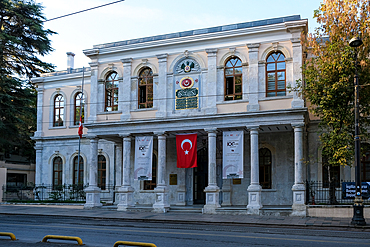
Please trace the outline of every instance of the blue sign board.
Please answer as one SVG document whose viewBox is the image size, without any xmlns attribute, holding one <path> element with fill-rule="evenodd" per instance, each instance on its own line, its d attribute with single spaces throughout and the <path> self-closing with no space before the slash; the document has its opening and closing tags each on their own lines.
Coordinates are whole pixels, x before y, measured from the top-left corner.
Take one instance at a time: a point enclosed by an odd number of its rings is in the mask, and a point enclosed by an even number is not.
<svg viewBox="0 0 370 247">
<path fill-rule="evenodd" d="M 354 199 L 356 194 L 356 189 L 355 182 L 343 182 L 342 185 L 342 199 Z M 370 182 L 362 182 L 362 196 L 364 199 L 368 199 L 370 196 Z"/>
</svg>

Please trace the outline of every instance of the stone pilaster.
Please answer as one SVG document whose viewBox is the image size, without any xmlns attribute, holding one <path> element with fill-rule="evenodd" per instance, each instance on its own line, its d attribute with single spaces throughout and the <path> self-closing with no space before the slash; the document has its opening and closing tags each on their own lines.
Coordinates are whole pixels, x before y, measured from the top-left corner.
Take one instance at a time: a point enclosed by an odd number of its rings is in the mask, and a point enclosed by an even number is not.
<svg viewBox="0 0 370 247">
<path fill-rule="evenodd" d="M 306 216 L 305 193 L 305 185 L 303 179 L 303 131 L 304 123 L 300 123 L 296 124 L 291 124 L 294 129 L 295 155 L 294 163 L 295 162 L 294 170 L 295 178 L 294 184 L 292 188 L 293 194 L 293 203 L 292 208 L 293 210 L 292 215 L 297 216 Z"/>
<path fill-rule="evenodd" d="M 261 195 L 262 188 L 259 183 L 259 157 L 258 142 L 259 126 L 249 126 L 248 129 L 250 132 L 251 158 L 251 183 L 247 189 L 248 193 L 248 207 L 247 205 L 248 214 L 252 214 L 257 215 L 259 214 L 259 210 L 262 208 Z"/>
<path fill-rule="evenodd" d="M 203 209 L 203 213 L 207 213 L 211 214 L 215 213 L 216 209 L 220 207 L 219 198 L 219 194 L 220 190 L 218 186 L 217 187 L 216 172 L 216 145 L 217 129 L 215 128 L 211 128 L 209 129 L 205 129 L 206 132 L 208 132 L 208 186 L 203 190 L 206 194 L 206 204 Z"/>
<path fill-rule="evenodd" d="M 168 192 L 167 185 L 165 180 L 166 174 L 166 136 L 165 132 L 156 132 L 158 133 L 154 133 L 158 136 L 158 164 L 157 181 L 157 185 L 154 191 L 156 194 L 155 203 L 153 204 L 153 208 L 155 212 L 159 212 L 164 213 L 168 211 L 170 206 L 168 202 Z"/>
<path fill-rule="evenodd" d="M 101 189 L 97 187 L 98 159 L 98 139 L 96 136 L 92 136 L 91 138 L 90 136 L 90 159 L 89 166 L 90 164 L 89 175 L 89 184 L 88 188 L 85 189 L 86 195 L 86 202 L 84 206 L 85 209 L 89 209 L 102 206 L 100 202 L 100 195 Z"/>
<path fill-rule="evenodd" d="M 115 160 L 115 189 L 116 193 L 115 204 L 118 204 L 118 189 L 121 187 L 122 183 L 122 151 L 123 153 L 122 140 L 120 143 L 116 143 L 115 146 L 116 147 L 115 152 L 116 159 Z"/>
<path fill-rule="evenodd" d="M 167 60 L 168 54 L 159 54 L 161 55 L 157 55 L 158 63 L 159 63 L 158 80 L 158 89 L 157 94 L 154 95 L 154 100 L 158 101 L 157 107 L 158 105 L 158 110 L 156 114 L 156 118 L 157 117 L 163 118 L 167 116 L 167 101 L 166 99 L 168 98 L 167 91 L 168 86 L 167 83 Z"/>
<path fill-rule="evenodd" d="M 43 161 L 42 156 L 43 150 L 43 146 L 41 142 L 36 142 L 35 148 L 36 150 L 36 164 L 35 179 L 35 183 L 36 185 L 40 185 L 45 182 L 42 180 L 43 176 L 42 174 L 43 170 Z"/>
<path fill-rule="evenodd" d="M 249 57 L 249 71 L 248 75 L 249 89 L 249 103 L 247 106 L 247 111 L 259 111 L 259 98 L 258 100 L 259 94 L 258 95 L 259 89 L 259 81 L 258 74 L 259 76 L 258 69 L 258 53 L 260 44 L 258 43 L 254 43 L 256 44 L 247 44 Z"/>
<path fill-rule="evenodd" d="M 303 50 L 300 37 L 303 30 L 302 27 L 292 27 L 288 28 L 288 30 L 292 35 L 291 41 L 293 50 L 292 59 L 292 64 L 293 68 L 292 72 L 293 76 L 293 80 L 291 82 L 293 88 L 297 87 L 297 80 L 301 79 L 302 81 L 302 76 L 303 54 Z M 298 92 L 293 92 L 293 99 L 291 103 L 292 108 L 297 108 L 304 107 L 304 101 L 302 97 L 300 96 Z"/>
<path fill-rule="evenodd" d="M 208 65 L 207 78 L 205 90 L 206 90 L 205 95 L 207 95 L 207 97 L 203 100 L 206 100 L 206 104 L 205 113 L 208 114 L 216 114 L 217 112 L 216 102 L 217 98 L 217 89 L 218 88 L 213 85 L 217 85 L 217 49 L 215 48 L 213 49 L 206 49 L 206 51 L 208 55 Z"/>
<path fill-rule="evenodd" d="M 94 63 L 90 63 L 91 71 L 90 97 L 89 98 L 89 110 L 90 114 L 88 119 L 88 123 L 92 123 L 96 122 L 97 118 L 98 105 L 99 101 L 98 88 L 98 64 L 99 63 L 95 62 Z M 103 97 L 103 101 L 104 99 L 106 97 Z"/>
<path fill-rule="evenodd" d="M 121 137 L 123 137 L 123 158 L 122 181 L 122 185 L 118 190 L 118 201 L 117 210 L 120 211 L 127 211 L 129 208 L 134 206 L 133 195 L 133 189 L 131 186 L 131 139 L 130 134 L 122 134 Z"/>
<path fill-rule="evenodd" d="M 231 191 L 232 193 L 231 183 L 232 179 L 225 179 L 223 180 L 222 189 L 222 195 L 223 197 L 222 206 L 231 206 Z"/>
<path fill-rule="evenodd" d="M 44 89 L 43 84 L 38 84 L 38 87 L 36 88 L 37 92 L 37 130 L 34 135 L 35 137 L 39 137 L 43 136 L 43 107 L 44 93 Z M 45 109 L 46 111 L 46 108 Z"/>
<path fill-rule="evenodd" d="M 131 80 L 132 62 L 132 58 L 128 58 L 126 59 L 122 59 L 121 61 L 123 65 L 123 76 L 122 80 L 119 80 L 119 101 L 118 110 L 122 112 L 121 119 L 121 120 L 125 121 L 130 119 L 131 97 Z M 137 102 L 135 99 L 134 104 L 136 104 L 136 108 L 138 107 Z"/>
</svg>

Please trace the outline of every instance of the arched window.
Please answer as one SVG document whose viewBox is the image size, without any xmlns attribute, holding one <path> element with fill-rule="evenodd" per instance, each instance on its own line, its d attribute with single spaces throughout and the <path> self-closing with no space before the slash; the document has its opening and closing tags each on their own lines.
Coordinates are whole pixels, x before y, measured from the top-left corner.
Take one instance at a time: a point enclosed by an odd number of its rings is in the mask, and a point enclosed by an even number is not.
<svg viewBox="0 0 370 247">
<path fill-rule="evenodd" d="M 85 114 L 84 107 L 84 102 L 85 104 L 84 98 L 85 98 L 81 92 L 80 92 L 76 94 L 74 100 L 74 107 L 75 105 L 74 112 L 74 125 L 79 125 L 80 115 L 81 114 L 82 123 L 84 123 L 84 112 Z"/>
<path fill-rule="evenodd" d="M 149 68 L 144 68 L 139 75 L 138 82 L 138 103 L 139 101 L 138 107 L 141 108 L 152 108 L 153 106 L 153 74 L 151 69 Z"/>
<path fill-rule="evenodd" d="M 79 185 L 83 185 L 84 177 L 84 161 L 82 157 L 80 155 L 79 166 L 78 163 L 78 156 L 75 156 L 73 162 L 73 183 L 74 185 L 78 184 Z"/>
<path fill-rule="evenodd" d="M 157 184 L 156 177 L 157 171 L 157 158 L 155 154 L 153 154 L 152 163 L 152 180 L 145 180 L 144 183 L 144 190 L 154 190 Z"/>
<path fill-rule="evenodd" d="M 275 52 L 270 54 L 267 58 L 266 65 L 266 97 L 283 96 L 287 95 L 286 94 L 286 71 L 285 56 L 280 52 Z"/>
<path fill-rule="evenodd" d="M 63 126 L 64 120 L 64 100 L 63 95 L 59 94 L 57 94 L 54 99 L 54 114 L 53 125 L 54 127 Z"/>
<path fill-rule="evenodd" d="M 117 111 L 118 109 L 118 74 L 115 72 L 111 72 L 107 77 L 105 83 L 105 111 Z"/>
<path fill-rule="evenodd" d="M 53 189 L 56 189 L 56 186 L 58 186 L 62 185 L 62 174 L 63 170 L 62 165 L 63 165 L 62 158 L 60 157 L 55 157 L 53 160 Z"/>
<path fill-rule="evenodd" d="M 238 100 L 242 99 L 242 64 L 241 60 L 237 57 L 231 57 L 226 61 L 225 68 L 225 74 L 224 72 L 225 80 L 225 101 L 234 100 Z"/>
<path fill-rule="evenodd" d="M 271 151 L 267 148 L 261 148 L 259 151 L 259 176 L 260 184 L 262 187 L 262 189 L 271 189 L 272 185 L 271 178 L 271 166 L 272 160 Z"/>
<path fill-rule="evenodd" d="M 99 155 L 98 158 L 98 187 L 105 191 L 106 188 L 106 159 L 104 155 Z"/>
</svg>

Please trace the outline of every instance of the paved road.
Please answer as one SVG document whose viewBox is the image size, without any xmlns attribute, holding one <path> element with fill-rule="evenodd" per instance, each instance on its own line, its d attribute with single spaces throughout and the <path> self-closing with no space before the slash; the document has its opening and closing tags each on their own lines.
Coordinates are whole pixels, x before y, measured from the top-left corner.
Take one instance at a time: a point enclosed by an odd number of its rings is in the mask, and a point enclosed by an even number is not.
<svg viewBox="0 0 370 247">
<path fill-rule="evenodd" d="M 159 223 L 125 221 L 121 219 L 86 219 L 57 216 L 11 215 L 1 215 L 0 220 L 0 231 L 13 232 L 19 240 L 11 241 L 6 237 L 0 237 L 0 246 L 18 247 L 23 246 L 47 246 L 51 247 L 58 246 L 77 246 L 75 241 L 60 243 L 54 240 L 49 243 L 40 243 L 41 239 L 47 234 L 79 236 L 87 247 L 113 246 L 116 241 L 120 240 L 146 242 L 154 243 L 158 246 L 169 247 L 210 246 L 214 247 L 225 246 L 229 247 L 244 246 L 323 246 L 327 247 L 334 246 L 370 246 L 370 231 L 339 230 L 325 229 L 326 230 L 284 228 L 256 227 L 239 225 L 189 224 Z"/>
</svg>

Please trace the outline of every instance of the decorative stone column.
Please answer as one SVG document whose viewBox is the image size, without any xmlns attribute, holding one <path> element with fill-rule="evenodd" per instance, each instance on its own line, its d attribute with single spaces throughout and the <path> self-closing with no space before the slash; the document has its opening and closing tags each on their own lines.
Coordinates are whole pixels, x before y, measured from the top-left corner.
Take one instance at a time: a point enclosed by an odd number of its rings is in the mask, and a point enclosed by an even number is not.
<svg viewBox="0 0 370 247">
<path fill-rule="evenodd" d="M 168 211 L 170 206 L 168 202 L 168 191 L 167 186 L 165 181 L 166 173 L 166 136 L 165 132 L 155 132 L 157 133 L 153 133 L 158 136 L 158 162 L 157 181 L 157 185 L 154 191 L 156 194 L 155 202 L 153 205 L 154 212 L 164 213 Z"/>
<path fill-rule="evenodd" d="M 115 157 L 116 155 L 115 164 L 115 196 L 114 200 L 115 204 L 118 204 L 119 199 L 118 194 L 118 189 L 121 187 L 122 183 L 122 154 L 123 150 L 122 145 L 122 140 L 120 143 L 116 143 L 115 146 Z"/>
<path fill-rule="evenodd" d="M 254 43 L 256 44 L 247 44 L 249 57 L 249 71 L 248 75 L 249 87 L 249 103 L 247 106 L 247 111 L 259 111 L 259 104 L 258 100 L 259 92 L 258 88 L 259 83 L 258 62 L 258 53 L 260 44 L 258 43 Z"/>
<path fill-rule="evenodd" d="M 216 168 L 216 145 L 217 129 L 215 128 L 204 129 L 206 130 L 204 131 L 208 132 L 208 186 L 203 190 L 206 194 L 206 204 L 203 209 L 203 213 L 213 214 L 216 213 L 216 209 L 220 207 L 219 198 L 219 194 L 220 190 L 218 186 L 217 187 Z"/>
<path fill-rule="evenodd" d="M 304 123 L 299 123 L 295 124 L 291 124 L 294 129 L 295 155 L 294 163 L 295 162 L 294 170 L 295 178 L 294 184 L 292 188 L 293 194 L 293 200 L 292 211 L 293 209 L 292 215 L 297 216 L 306 216 L 305 193 L 305 185 L 303 179 L 303 131 Z"/>
<path fill-rule="evenodd" d="M 154 100 L 158 101 L 157 107 L 158 105 L 158 110 L 156 114 L 156 118 L 157 117 L 163 118 L 167 116 L 167 97 L 168 99 L 167 92 L 167 60 L 168 54 L 159 54 L 161 55 L 157 55 L 158 63 L 159 63 L 158 80 L 158 89 L 157 94 L 154 95 Z"/>
<path fill-rule="evenodd" d="M 258 215 L 261 208 L 262 208 L 261 195 L 262 188 L 259 183 L 259 161 L 258 138 L 258 134 L 259 126 L 250 126 L 246 128 L 250 131 L 251 158 L 251 183 L 247 189 L 248 193 L 248 207 L 247 205 L 248 214 Z"/>
<path fill-rule="evenodd" d="M 206 51 L 208 55 L 208 62 L 207 81 L 206 86 L 205 88 L 207 97 L 203 100 L 206 100 L 206 104 L 205 113 L 208 114 L 216 114 L 217 112 L 216 101 L 217 93 L 217 89 L 218 88 L 213 85 L 217 85 L 217 48 L 212 48 L 214 49 L 206 49 Z"/>
<path fill-rule="evenodd" d="M 36 150 L 36 164 L 35 179 L 35 183 L 36 185 L 40 185 L 45 182 L 43 180 L 42 182 L 43 174 L 42 176 L 43 168 L 43 163 L 42 158 L 43 146 L 41 142 L 36 142 L 35 148 Z"/>
<path fill-rule="evenodd" d="M 118 201 L 117 210 L 120 211 L 126 211 L 130 208 L 134 206 L 133 196 L 133 192 L 134 190 L 131 186 L 131 139 L 130 134 L 122 134 L 121 137 L 123 137 L 123 162 L 122 185 L 118 190 Z"/>
<path fill-rule="evenodd" d="M 37 130 L 34 134 L 34 137 L 39 137 L 43 136 L 43 108 L 44 92 L 44 88 L 42 83 L 38 84 L 37 85 L 37 89 L 36 87 L 37 95 Z M 35 81 L 37 82 L 42 82 L 39 80 Z M 35 80 L 33 80 L 34 83 Z M 44 80 L 43 78 L 42 81 Z"/>
<path fill-rule="evenodd" d="M 121 119 L 121 120 L 125 121 L 130 119 L 131 97 L 131 78 L 132 62 L 132 58 L 125 58 L 127 59 L 122 59 L 121 61 L 123 65 L 123 75 L 122 80 L 119 80 L 119 89 L 118 110 L 122 112 Z"/>
<path fill-rule="evenodd" d="M 90 156 L 89 183 L 89 187 L 85 189 L 86 195 L 86 202 L 84 206 L 85 209 L 89 209 L 102 206 L 100 202 L 100 195 L 101 189 L 97 187 L 98 159 L 98 139 L 96 136 L 92 136 L 88 139 L 90 139 Z"/>
</svg>

